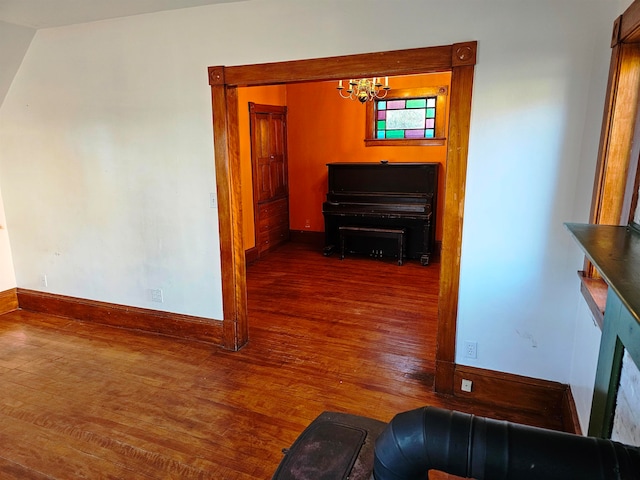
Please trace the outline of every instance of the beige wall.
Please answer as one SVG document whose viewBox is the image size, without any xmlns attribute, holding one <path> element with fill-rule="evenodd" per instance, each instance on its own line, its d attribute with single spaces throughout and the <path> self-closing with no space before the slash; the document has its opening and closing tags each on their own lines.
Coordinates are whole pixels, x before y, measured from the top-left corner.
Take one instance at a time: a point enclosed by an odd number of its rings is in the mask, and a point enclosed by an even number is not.
<svg viewBox="0 0 640 480">
<path fill-rule="evenodd" d="M 5 215 L 1 192 L 0 193 L 0 292 L 16 287 L 15 274 L 13 266 Z"/>
</svg>

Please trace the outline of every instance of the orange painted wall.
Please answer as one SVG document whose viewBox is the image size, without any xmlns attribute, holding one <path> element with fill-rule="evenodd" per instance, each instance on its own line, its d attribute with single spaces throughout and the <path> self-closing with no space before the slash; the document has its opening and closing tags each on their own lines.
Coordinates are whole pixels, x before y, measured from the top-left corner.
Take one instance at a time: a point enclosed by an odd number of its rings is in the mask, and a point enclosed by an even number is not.
<svg viewBox="0 0 640 480">
<path fill-rule="evenodd" d="M 295 230 L 306 230 L 320 232 L 324 231 L 324 221 L 322 213 L 322 205 L 327 193 L 327 162 L 377 162 L 383 159 L 393 162 L 439 162 L 441 166 L 439 173 L 439 188 L 436 218 L 436 238 L 440 241 L 442 234 L 442 211 L 444 195 L 444 178 L 447 146 L 399 146 L 365 147 L 364 143 L 366 107 L 358 102 L 340 98 L 335 81 L 310 83 L 292 84 L 286 86 L 286 98 L 288 109 L 288 145 L 290 208 L 290 229 Z M 450 85 L 450 73 L 390 78 L 391 88 L 403 88 Z"/>
<path fill-rule="evenodd" d="M 250 87 L 238 88 L 238 110 L 240 137 L 241 176 L 242 194 L 243 228 L 244 250 L 255 247 L 252 175 L 251 156 L 251 146 L 249 112 L 248 102 L 259 104 L 274 105 L 281 106 L 286 105 L 286 86 L 265 86 L 263 87 Z"/>
</svg>

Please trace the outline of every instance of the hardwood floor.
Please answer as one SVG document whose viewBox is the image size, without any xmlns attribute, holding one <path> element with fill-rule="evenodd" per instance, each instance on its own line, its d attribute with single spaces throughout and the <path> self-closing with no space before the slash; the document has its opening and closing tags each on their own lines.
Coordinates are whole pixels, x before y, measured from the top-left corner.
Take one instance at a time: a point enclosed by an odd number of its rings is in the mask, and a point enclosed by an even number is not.
<svg viewBox="0 0 640 480">
<path fill-rule="evenodd" d="M 552 417 L 474 405 L 432 393 L 437 304 L 438 264 L 425 267 L 411 261 L 400 267 L 394 262 L 351 257 L 326 257 L 303 244 L 288 244 L 250 266 L 247 273 L 250 322 L 250 343 L 239 352 L 230 352 L 211 345 L 128 331 L 20 310 L 0 316 L 0 479 L 122 479 L 270 479 L 282 457 L 281 448 L 288 448 L 305 427 L 324 410 L 341 411 L 388 421 L 397 413 L 425 405 L 435 405 L 496 418 L 558 429 L 562 428 Z M 447 479 L 446 475 L 432 474 L 432 478 Z"/>
</svg>

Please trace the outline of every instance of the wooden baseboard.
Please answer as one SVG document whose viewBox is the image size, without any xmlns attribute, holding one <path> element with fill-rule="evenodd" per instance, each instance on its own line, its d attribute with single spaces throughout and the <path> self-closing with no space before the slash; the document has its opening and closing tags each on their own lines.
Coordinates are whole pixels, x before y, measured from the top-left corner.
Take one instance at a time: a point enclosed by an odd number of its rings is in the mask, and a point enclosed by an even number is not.
<svg viewBox="0 0 640 480">
<path fill-rule="evenodd" d="M 0 292 L 0 315 L 14 311 L 19 308 L 17 293 L 17 289 L 13 288 L 2 292 Z"/>
<path fill-rule="evenodd" d="M 192 316 L 159 311 L 96 301 L 23 289 L 17 289 L 17 296 L 18 304 L 21 309 L 54 315 L 126 329 L 142 331 L 190 340 L 195 340 L 218 345 L 222 345 L 222 321 Z"/>
<path fill-rule="evenodd" d="M 258 248 L 254 246 L 254 247 L 250 248 L 245 251 L 245 261 L 246 265 L 250 265 L 252 263 L 256 261 L 260 258 Z"/>
<path fill-rule="evenodd" d="M 303 230 L 304 231 L 296 230 L 290 230 L 290 241 L 297 243 L 303 243 L 315 246 L 321 251 L 324 246 L 325 242 L 325 232 L 319 232 Z"/>
<path fill-rule="evenodd" d="M 454 375 L 454 396 L 469 399 L 476 402 L 540 414 L 541 413 L 557 417 L 564 414 L 564 407 L 565 397 L 568 386 L 561 383 L 537 379 L 461 365 L 456 365 Z M 472 381 L 472 388 L 471 392 L 462 391 L 461 387 L 463 379 Z"/>
<path fill-rule="evenodd" d="M 439 263 L 440 262 L 442 247 L 442 242 L 439 240 L 435 242 L 433 251 L 432 256 L 431 262 L 435 263 Z"/>
<path fill-rule="evenodd" d="M 562 397 L 562 415 L 564 430 L 571 433 L 582 435 L 582 432 L 576 407 L 570 386 L 567 386 Z"/>
</svg>

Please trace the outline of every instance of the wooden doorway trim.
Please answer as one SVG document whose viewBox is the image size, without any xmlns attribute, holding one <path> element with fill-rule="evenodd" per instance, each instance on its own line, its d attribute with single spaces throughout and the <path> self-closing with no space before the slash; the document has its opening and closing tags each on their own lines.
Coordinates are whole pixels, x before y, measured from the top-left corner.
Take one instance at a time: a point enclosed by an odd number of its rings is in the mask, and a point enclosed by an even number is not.
<svg viewBox="0 0 640 480">
<path fill-rule="evenodd" d="M 238 87 L 377 76 L 407 75 L 451 71 L 451 79 L 447 163 L 445 177 L 445 193 L 436 360 L 435 390 L 444 393 L 453 393 L 455 346 L 460 260 L 472 91 L 477 45 L 475 41 L 450 45 L 364 54 L 275 63 L 225 67 L 221 66 L 208 67 L 212 97 L 214 146 L 221 254 L 223 307 L 223 347 L 232 350 L 240 349 L 248 340 L 245 255 L 242 238 L 242 222 L 237 92 Z"/>
</svg>

